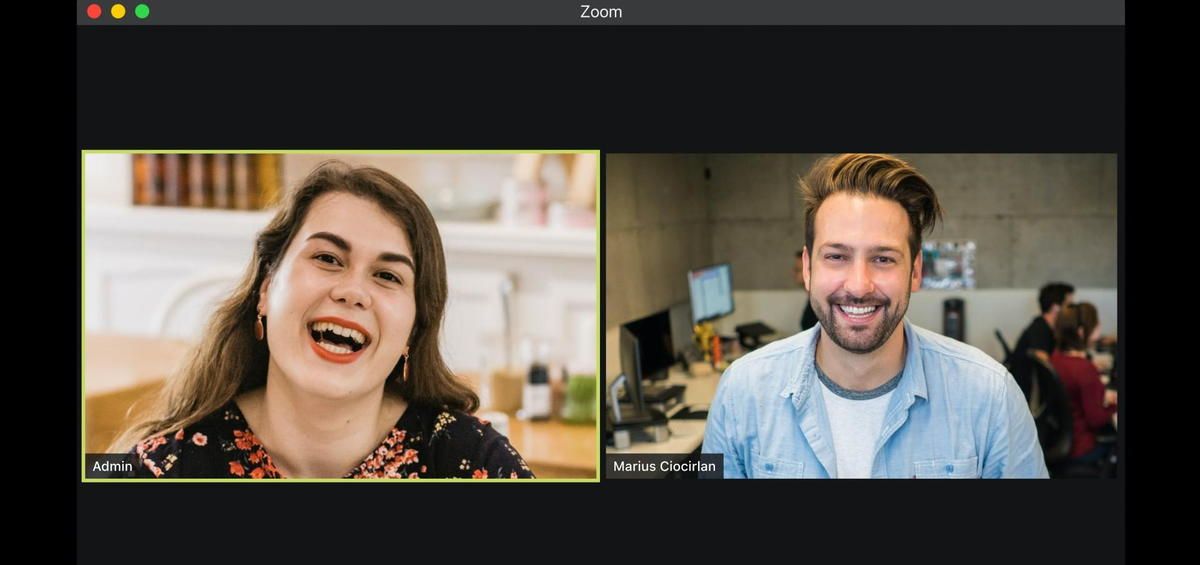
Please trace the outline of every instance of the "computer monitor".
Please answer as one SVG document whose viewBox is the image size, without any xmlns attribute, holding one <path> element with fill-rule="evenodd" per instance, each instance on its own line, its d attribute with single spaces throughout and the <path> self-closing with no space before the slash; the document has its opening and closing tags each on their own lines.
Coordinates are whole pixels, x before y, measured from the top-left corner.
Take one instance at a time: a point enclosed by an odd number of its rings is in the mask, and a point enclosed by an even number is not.
<svg viewBox="0 0 1200 565">
<path fill-rule="evenodd" d="M 672 345 L 676 358 L 694 346 L 693 337 L 693 321 L 691 303 L 686 301 L 672 305 L 669 310 L 670 328 L 672 339 Z"/>
<path fill-rule="evenodd" d="M 669 312 L 664 310 L 643 318 L 627 323 L 622 326 L 637 342 L 638 366 L 642 380 L 667 380 L 669 370 L 675 359 L 675 350 L 673 346 Z M 625 354 L 624 340 L 621 345 L 623 359 Z M 626 372 L 629 378 L 633 379 L 634 373 Z"/>
<path fill-rule="evenodd" d="M 732 293 L 731 270 L 729 263 L 724 263 L 716 265 L 692 270 L 688 273 L 688 279 L 693 323 L 698 323 L 722 317 L 731 314 L 734 309 L 734 305 Z"/>
<path fill-rule="evenodd" d="M 629 330 L 626 326 L 622 325 L 620 329 L 620 354 L 621 370 L 624 375 L 628 400 L 634 407 L 635 412 L 640 413 L 644 408 L 641 382 L 642 376 L 639 347 L 639 341 L 635 334 Z"/>
</svg>

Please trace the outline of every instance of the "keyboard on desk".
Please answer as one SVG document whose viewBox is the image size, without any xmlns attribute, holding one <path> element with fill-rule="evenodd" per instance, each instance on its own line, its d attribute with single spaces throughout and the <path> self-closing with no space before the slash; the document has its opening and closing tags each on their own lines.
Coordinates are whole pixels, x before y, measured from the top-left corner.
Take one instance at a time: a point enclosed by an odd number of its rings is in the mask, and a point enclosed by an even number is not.
<svg viewBox="0 0 1200 565">
<path fill-rule="evenodd" d="M 706 420 L 708 415 L 708 410 L 703 408 L 697 407 L 686 406 L 671 416 L 671 420 Z"/>
<path fill-rule="evenodd" d="M 686 385 L 645 385 L 642 392 L 645 402 L 649 403 L 662 402 L 677 397 L 682 397 L 683 393 L 686 389 Z"/>
<path fill-rule="evenodd" d="M 643 395 L 645 406 L 659 410 L 663 412 L 668 412 L 683 402 L 686 385 L 673 385 L 663 386 L 651 385 L 643 388 Z"/>
</svg>

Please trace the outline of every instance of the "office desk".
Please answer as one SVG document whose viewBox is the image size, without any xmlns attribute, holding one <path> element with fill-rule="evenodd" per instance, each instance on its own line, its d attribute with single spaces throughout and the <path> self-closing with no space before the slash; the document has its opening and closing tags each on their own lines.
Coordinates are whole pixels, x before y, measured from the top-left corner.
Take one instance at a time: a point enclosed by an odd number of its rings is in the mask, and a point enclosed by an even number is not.
<svg viewBox="0 0 1200 565">
<path fill-rule="evenodd" d="M 606 454 L 650 454 L 657 453 L 690 454 L 702 445 L 705 430 L 706 420 L 692 419 L 668 420 L 668 428 L 671 436 L 666 442 L 637 442 L 625 449 L 619 449 L 606 445 Z M 669 385 L 681 384 L 686 386 L 683 402 L 667 412 L 669 418 L 687 406 L 707 410 L 715 394 L 720 378 L 720 372 L 714 371 L 707 375 L 692 377 L 676 367 L 672 367 L 665 383 Z"/>
<path fill-rule="evenodd" d="M 85 450 L 90 453 L 104 452 L 133 418 L 141 414 L 148 406 L 148 400 L 160 390 L 165 378 L 175 370 L 191 347 L 187 342 L 168 339 L 92 332 L 86 334 L 83 378 L 85 405 Z M 133 407 L 134 415 L 129 413 Z"/>
<path fill-rule="evenodd" d="M 597 428 L 595 424 L 585 425 L 570 424 L 559 421 L 529 422 L 510 417 L 508 438 L 513 446 L 521 454 L 538 478 L 597 478 L 596 446 Z"/>
<path fill-rule="evenodd" d="M 84 362 L 86 429 L 85 445 L 88 452 L 103 452 L 128 423 L 126 417 L 129 407 L 159 390 L 166 377 L 172 373 L 184 359 L 190 347 L 186 342 L 161 338 L 89 333 L 86 337 L 86 353 Z M 573 425 L 557 421 L 539 422 L 521 421 L 510 415 L 509 440 L 540 478 L 596 478 L 596 425 Z"/>
<path fill-rule="evenodd" d="M 184 358 L 191 345 L 184 341 L 153 337 L 147 337 L 91 332 L 86 334 L 84 368 L 85 396 L 90 397 L 122 391 L 131 388 L 157 383 L 173 372 Z"/>
</svg>

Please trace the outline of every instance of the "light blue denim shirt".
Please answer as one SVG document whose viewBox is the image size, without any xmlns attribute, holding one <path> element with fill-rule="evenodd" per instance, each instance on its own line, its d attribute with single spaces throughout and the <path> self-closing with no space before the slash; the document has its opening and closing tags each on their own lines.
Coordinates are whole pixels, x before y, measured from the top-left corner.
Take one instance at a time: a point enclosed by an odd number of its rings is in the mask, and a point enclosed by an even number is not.
<svg viewBox="0 0 1200 565">
<path fill-rule="evenodd" d="M 905 319 L 906 355 L 903 373 L 888 406 L 876 445 L 872 478 L 1048 478 L 1048 473 L 1030 411 L 1018 386 L 1002 365 L 976 348 L 912 325 Z M 831 430 L 814 363 L 816 346 L 820 325 L 742 356 L 723 374 L 709 412 L 702 452 L 723 454 L 725 478 L 826 478 L 838 476 Z"/>
</svg>

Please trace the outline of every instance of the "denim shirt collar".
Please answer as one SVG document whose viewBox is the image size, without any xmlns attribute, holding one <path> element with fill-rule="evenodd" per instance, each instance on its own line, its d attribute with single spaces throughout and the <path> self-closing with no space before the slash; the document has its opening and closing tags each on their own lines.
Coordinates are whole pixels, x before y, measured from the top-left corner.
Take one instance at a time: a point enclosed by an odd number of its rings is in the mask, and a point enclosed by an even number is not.
<svg viewBox="0 0 1200 565">
<path fill-rule="evenodd" d="M 815 350 L 821 329 L 819 325 L 800 335 L 800 362 L 779 395 L 785 398 L 790 397 L 799 418 L 799 428 L 829 477 L 838 477 L 838 472 L 831 431 L 824 401 L 821 395 L 814 392 L 819 381 L 815 368 Z M 927 399 L 926 377 L 922 361 L 921 344 L 911 324 L 905 319 L 904 324 L 906 343 L 906 357 L 902 375 L 885 414 L 883 431 L 876 445 L 876 453 L 904 423 L 917 397 Z M 873 468 L 873 474 L 879 469 Z"/>
<path fill-rule="evenodd" d="M 822 327 L 818 324 L 802 334 L 800 347 L 801 357 L 799 365 L 786 383 L 779 395 L 784 398 L 791 397 L 793 404 L 797 410 L 802 410 L 813 394 L 818 377 L 815 372 L 815 359 L 816 345 Z M 893 396 L 903 398 L 928 397 L 925 373 L 920 352 L 921 346 L 918 336 L 907 318 L 903 322 L 906 341 L 906 356 L 902 376 Z"/>
</svg>

